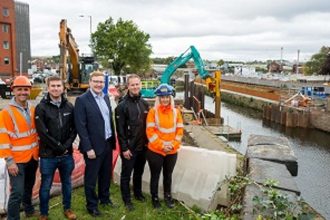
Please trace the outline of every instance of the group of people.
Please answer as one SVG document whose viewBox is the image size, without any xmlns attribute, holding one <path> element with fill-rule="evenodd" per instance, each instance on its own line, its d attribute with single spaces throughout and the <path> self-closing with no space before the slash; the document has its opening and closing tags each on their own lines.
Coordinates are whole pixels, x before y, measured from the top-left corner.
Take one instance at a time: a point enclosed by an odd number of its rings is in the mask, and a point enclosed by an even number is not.
<svg viewBox="0 0 330 220">
<path fill-rule="evenodd" d="M 50 76 L 47 80 L 47 93 L 36 107 L 32 106 L 28 100 L 31 89 L 31 84 L 25 76 L 17 76 L 12 86 L 14 96 L 10 102 L 0 113 L 0 157 L 5 159 L 10 180 L 11 190 L 8 203 L 7 214 L 7 220 L 13 220 L 20 219 L 20 207 L 22 202 L 26 217 L 39 216 L 40 220 L 48 219 L 50 190 L 52 185 L 55 171 L 58 170 L 61 179 L 64 216 L 68 219 L 77 219 L 76 215 L 71 208 L 71 195 L 72 191 L 71 174 L 75 167 L 72 145 L 78 133 L 80 141 L 79 150 L 83 155 L 85 163 L 84 184 L 87 212 L 94 217 L 100 216 L 99 205 L 107 207 L 117 207 L 110 199 L 110 187 L 112 170 L 113 152 L 116 148 L 116 140 L 118 139 L 122 163 L 120 181 L 120 190 L 125 207 L 130 211 L 134 210 L 130 188 L 130 181 L 132 176 L 134 199 L 144 203 L 145 198 L 142 192 L 142 177 L 145 165 L 148 160 L 151 175 L 150 184 L 150 190 L 153 208 L 160 208 L 161 204 L 158 195 L 158 189 L 160 174 L 163 169 L 164 200 L 167 207 L 174 208 L 174 203 L 171 193 L 172 175 L 177 159 L 177 151 L 180 146 L 183 133 L 183 125 L 181 113 L 174 105 L 173 89 L 170 85 L 162 84 L 155 90 L 156 98 L 154 107 L 149 107 L 149 103 L 140 96 L 141 80 L 138 75 L 132 74 L 127 77 L 127 93 L 120 101 L 113 115 L 109 96 L 102 91 L 105 85 L 104 74 L 97 71 L 90 74 L 89 89 L 76 99 L 74 107 L 65 97 L 65 89 L 63 81 L 58 76 Z M 39 191 L 40 213 L 35 211 L 32 202 L 32 190 L 38 165 L 41 173 L 41 183 Z"/>
</svg>

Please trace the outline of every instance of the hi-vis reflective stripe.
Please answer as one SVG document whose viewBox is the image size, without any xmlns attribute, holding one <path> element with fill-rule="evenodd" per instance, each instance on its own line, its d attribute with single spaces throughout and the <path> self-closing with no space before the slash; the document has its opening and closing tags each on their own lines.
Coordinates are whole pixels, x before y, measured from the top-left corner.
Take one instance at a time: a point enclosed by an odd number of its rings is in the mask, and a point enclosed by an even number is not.
<svg viewBox="0 0 330 220">
<path fill-rule="evenodd" d="M 159 127 L 158 130 L 163 133 L 167 133 L 166 134 L 175 132 L 177 130 L 174 128 L 165 128 Z"/>
<path fill-rule="evenodd" d="M 176 135 L 175 140 L 180 141 L 181 141 L 182 137 L 182 135 Z"/>
<path fill-rule="evenodd" d="M 13 138 L 23 138 L 27 137 L 36 133 L 36 129 L 32 129 L 26 132 L 22 132 L 18 133 L 9 132 L 9 136 Z"/>
<path fill-rule="evenodd" d="M 173 143 L 170 141 L 164 141 L 163 144 L 166 145 L 171 145 Z"/>
<path fill-rule="evenodd" d="M 156 139 L 157 141 L 158 136 L 159 135 L 155 134 L 153 136 L 149 138 L 149 142 L 151 143 L 155 141 Z"/>
<path fill-rule="evenodd" d="M 13 113 L 10 107 L 8 106 L 4 109 L 6 109 L 12 119 L 14 126 L 15 132 L 18 133 L 19 133 L 18 124 L 17 126 L 16 118 L 15 118 Z"/>
<path fill-rule="evenodd" d="M 39 145 L 37 144 L 39 143 L 35 142 L 30 145 L 13 146 L 11 150 L 14 152 L 23 151 L 29 150 Z"/>
<path fill-rule="evenodd" d="M 11 145 L 9 144 L 0 144 L 0 149 L 2 150 L 6 149 L 10 149 L 11 147 Z"/>
<path fill-rule="evenodd" d="M 182 128 L 184 127 L 183 123 L 177 123 L 177 127 Z"/>
<path fill-rule="evenodd" d="M 0 133 L 7 133 L 7 129 L 3 128 L 0 128 Z"/>
<path fill-rule="evenodd" d="M 150 127 L 155 127 L 155 123 L 153 122 L 148 122 L 146 126 L 147 128 Z"/>
<path fill-rule="evenodd" d="M 175 108 L 172 109 L 173 113 L 173 127 L 171 128 L 166 128 L 160 127 L 159 118 L 157 109 L 155 109 L 155 119 L 156 125 L 159 131 L 163 133 L 172 133 L 176 131 L 177 123 L 176 124 L 177 117 L 177 113 Z M 182 126 L 183 128 L 183 123 Z"/>
</svg>

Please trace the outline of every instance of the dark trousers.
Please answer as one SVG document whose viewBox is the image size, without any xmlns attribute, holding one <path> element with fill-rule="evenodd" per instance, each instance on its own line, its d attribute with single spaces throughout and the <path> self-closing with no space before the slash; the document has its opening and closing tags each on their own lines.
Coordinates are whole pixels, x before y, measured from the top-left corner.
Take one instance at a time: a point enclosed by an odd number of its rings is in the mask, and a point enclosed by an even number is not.
<svg viewBox="0 0 330 220">
<path fill-rule="evenodd" d="M 50 192 L 53 181 L 54 175 L 57 168 L 59 171 L 61 183 L 62 193 L 63 198 L 62 202 L 64 210 L 71 209 L 71 194 L 72 192 L 71 175 L 74 168 L 74 161 L 72 155 L 65 155 L 61 156 L 52 158 L 40 158 L 40 166 L 41 180 L 41 184 L 39 192 L 40 207 L 40 211 L 41 215 L 48 215 L 49 202 L 50 196 Z"/>
<path fill-rule="evenodd" d="M 150 183 L 150 192 L 153 198 L 158 196 L 158 188 L 160 175 L 162 168 L 163 170 L 163 180 L 164 196 L 169 195 L 171 195 L 172 175 L 177 159 L 177 154 L 172 154 L 164 156 L 153 152 L 149 150 L 148 150 L 146 154 L 146 156 L 150 169 L 151 176 Z"/>
<path fill-rule="evenodd" d="M 29 214 L 34 212 L 34 208 L 32 205 L 32 191 L 35 181 L 36 171 L 38 167 L 38 162 L 32 158 L 29 162 L 25 163 L 19 163 L 17 164 L 19 171 L 18 175 L 16 176 L 9 175 L 10 179 L 11 191 L 9 198 L 7 212 L 7 220 L 20 220 L 20 206 L 23 201 L 24 212 Z"/>
<path fill-rule="evenodd" d="M 130 160 L 125 159 L 121 154 L 122 164 L 122 166 L 120 182 L 120 186 L 123 202 L 127 202 L 131 200 L 130 190 L 130 186 L 129 185 L 132 172 L 134 169 L 133 176 L 133 189 L 134 195 L 141 195 L 142 193 L 142 177 L 144 170 L 146 159 L 145 150 L 141 151 L 136 151 L 132 152 L 133 155 Z"/>
<path fill-rule="evenodd" d="M 94 159 L 88 159 L 86 154 L 84 157 L 86 166 L 85 168 L 84 185 L 86 200 L 86 207 L 89 211 L 97 208 L 99 203 L 109 203 L 110 199 L 110 182 L 112 170 L 112 150 L 109 145 L 106 150 L 99 155 Z M 98 194 L 96 194 L 95 188 L 98 181 Z"/>
</svg>

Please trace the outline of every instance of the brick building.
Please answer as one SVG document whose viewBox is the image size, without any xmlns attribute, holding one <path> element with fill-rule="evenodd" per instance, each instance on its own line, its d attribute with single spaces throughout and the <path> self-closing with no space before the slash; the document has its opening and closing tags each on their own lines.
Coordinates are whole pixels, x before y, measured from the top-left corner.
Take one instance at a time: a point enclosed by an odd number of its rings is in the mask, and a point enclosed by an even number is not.
<svg viewBox="0 0 330 220">
<path fill-rule="evenodd" d="M 31 60 L 30 37 L 29 9 L 28 4 L 12 0 L 0 0 L 0 76 L 3 80 L 7 78 L 10 78 L 18 74 L 19 74 L 20 70 L 23 74 L 26 74 L 30 64 L 29 61 Z"/>
<path fill-rule="evenodd" d="M 15 8 L 15 4 L 13 0 L 1 0 L 0 3 L 0 61 L 0 78 L 4 79 L 12 77 L 17 72 L 16 55 L 16 39 Z"/>
</svg>

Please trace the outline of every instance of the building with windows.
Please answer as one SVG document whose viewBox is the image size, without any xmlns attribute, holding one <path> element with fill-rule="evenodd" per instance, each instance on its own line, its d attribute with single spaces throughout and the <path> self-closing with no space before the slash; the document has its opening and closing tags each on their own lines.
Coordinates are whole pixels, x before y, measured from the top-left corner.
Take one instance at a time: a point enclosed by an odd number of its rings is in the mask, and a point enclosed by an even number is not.
<svg viewBox="0 0 330 220">
<path fill-rule="evenodd" d="M 3 79 L 10 78 L 20 73 L 26 74 L 29 67 L 31 58 L 30 39 L 29 7 L 28 4 L 12 0 L 0 0 L 0 77 Z"/>
<path fill-rule="evenodd" d="M 1 0 L 0 3 L 0 78 L 4 79 L 12 77 L 17 72 L 16 55 L 16 35 L 15 12 L 15 2 L 12 0 Z"/>
<path fill-rule="evenodd" d="M 15 2 L 15 6 L 16 28 L 16 68 L 20 71 L 21 69 L 23 74 L 28 72 L 28 68 L 30 68 L 31 57 L 30 40 L 30 32 L 29 11 L 29 4 L 16 1 Z"/>
</svg>

